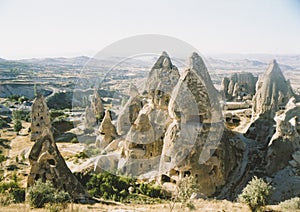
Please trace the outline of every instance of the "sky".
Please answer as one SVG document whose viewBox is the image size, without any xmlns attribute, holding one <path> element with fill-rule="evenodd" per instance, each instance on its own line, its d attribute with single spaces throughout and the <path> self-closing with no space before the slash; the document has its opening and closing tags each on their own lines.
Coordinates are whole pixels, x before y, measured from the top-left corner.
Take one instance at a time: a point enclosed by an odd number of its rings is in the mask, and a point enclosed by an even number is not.
<svg viewBox="0 0 300 212">
<path fill-rule="evenodd" d="M 300 54 L 300 0 L 174 0 L 170 1 L 166 0 L 86 0 L 82 1 L 72 0 L 25 0 L 0 0 L 0 58 L 11 59 L 18 59 L 38 57 L 70 57 L 82 55 L 92 56 L 107 46 L 121 39 L 128 37 L 145 34 L 157 34 L 171 36 L 186 42 L 190 44 L 204 54 L 239 53 Z"/>
</svg>

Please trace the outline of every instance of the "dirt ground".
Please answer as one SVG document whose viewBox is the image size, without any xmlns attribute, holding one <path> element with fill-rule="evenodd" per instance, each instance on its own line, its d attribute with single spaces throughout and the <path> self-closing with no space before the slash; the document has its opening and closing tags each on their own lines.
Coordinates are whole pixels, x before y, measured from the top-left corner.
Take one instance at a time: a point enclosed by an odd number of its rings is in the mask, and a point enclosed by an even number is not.
<svg viewBox="0 0 300 212">
<path fill-rule="evenodd" d="M 169 203 L 162 204 L 148 205 L 131 205 L 133 204 L 125 205 L 122 204 L 118 205 L 108 205 L 97 203 L 98 204 L 89 205 L 69 204 L 66 209 L 62 210 L 67 212 L 71 211 L 78 212 L 84 211 L 99 212 L 105 212 L 107 211 L 118 212 L 171 212 Z M 235 212 L 233 211 L 239 212 L 239 211 L 243 212 L 252 211 L 245 205 L 237 203 L 233 203 L 225 200 L 220 201 L 214 200 L 206 201 L 208 200 L 197 200 L 194 202 L 195 208 L 193 211 L 209 212 L 207 211 L 214 212 Z M 27 211 L 40 212 L 49 211 L 49 209 L 33 209 L 27 204 L 15 204 L 9 206 L 0 208 L 1 211 L 6 212 L 23 211 Z M 181 208 L 181 204 L 176 204 L 172 210 L 173 212 L 182 211 L 180 212 L 187 211 L 191 211 L 187 208 Z"/>
</svg>

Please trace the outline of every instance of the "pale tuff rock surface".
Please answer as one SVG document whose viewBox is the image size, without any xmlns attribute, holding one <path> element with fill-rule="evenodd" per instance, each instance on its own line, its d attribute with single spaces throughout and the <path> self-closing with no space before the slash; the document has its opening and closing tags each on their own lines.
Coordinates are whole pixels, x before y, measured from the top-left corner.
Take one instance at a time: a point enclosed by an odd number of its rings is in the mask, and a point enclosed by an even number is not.
<svg viewBox="0 0 300 212">
<path fill-rule="evenodd" d="M 99 132 L 100 134 L 96 139 L 96 144 L 95 144 L 98 148 L 103 149 L 117 137 L 116 129 L 112 122 L 109 110 L 106 110 L 105 115 L 103 119 L 99 128 Z"/>
<path fill-rule="evenodd" d="M 41 179 L 44 181 L 48 180 L 52 182 L 55 188 L 60 190 L 64 190 L 68 192 L 74 200 L 87 200 L 91 198 L 80 183 L 79 183 L 66 164 L 57 147 L 52 134 L 50 128 L 45 125 L 41 129 L 42 134 L 35 142 L 29 154 L 29 160 L 31 167 L 30 173 L 28 177 L 28 187 L 33 186 L 36 180 Z M 44 106 L 46 105 L 41 97 L 37 97 L 35 104 L 39 103 Z M 32 113 L 32 118 L 41 108 L 34 105 Z M 42 118 L 45 120 L 50 119 L 49 114 L 45 113 L 46 116 Z"/>
<path fill-rule="evenodd" d="M 128 93 L 130 97 L 135 97 L 140 95 L 138 90 L 136 86 L 134 84 L 130 83 L 129 89 Z"/>
<path fill-rule="evenodd" d="M 119 113 L 117 121 L 117 131 L 119 135 L 123 135 L 127 133 L 134 122 L 138 116 L 139 113 L 142 108 L 142 102 L 140 98 L 140 95 L 137 88 L 134 84 L 131 83 L 129 87 L 128 93 L 130 97 L 128 101 L 126 103 L 121 112 Z"/>
<path fill-rule="evenodd" d="M 225 166 L 226 146 L 218 145 L 223 135 L 223 124 L 221 118 L 221 110 L 217 107 L 218 95 L 216 90 L 213 86 L 205 65 L 199 55 L 194 53 L 190 59 L 190 67 L 185 72 L 174 89 L 169 106 L 169 110 L 170 116 L 173 120 L 166 130 L 160 165 L 160 171 L 162 175 L 161 179 L 162 183 L 170 181 L 176 182 L 186 175 L 193 175 L 201 186 L 204 194 L 209 196 L 216 192 L 216 188 L 225 184 L 228 172 L 236 165 L 236 161 Z M 231 155 L 235 158 L 235 153 L 230 151 Z"/>
<path fill-rule="evenodd" d="M 101 98 L 98 91 L 95 88 L 93 95 L 91 97 L 91 104 L 92 112 L 93 112 L 95 117 L 97 118 L 95 119 L 101 119 L 103 117 L 104 113 L 104 109 Z"/>
<path fill-rule="evenodd" d="M 119 135 L 123 135 L 127 133 L 134 122 L 138 116 L 139 113 L 142 108 L 142 102 L 140 98 L 136 96 L 131 96 L 120 113 L 117 120 L 117 131 Z"/>
<path fill-rule="evenodd" d="M 150 72 L 145 85 L 145 89 L 148 93 L 149 96 L 155 104 L 164 109 L 165 109 L 169 106 L 168 105 L 172 91 L 174 87 L 177 83 L 180 76 L 179 75 L 178 69 L 172 64 L 171 60 L 166 52 L 163 52 L 162 54 L 154 65 Z"/>
<path fill-rule="evenodd" d="M 42 95 L 38 95 L 34 101 L 32 105 L 31 114 L 32 119 L 31 120 L 31 141 L 36 141 L 42 134 L 44 129 L 46 128 L 50 129 L 52 128 L 48 108 L 44 98 Z"/>
<path fill-rule="evenodd" d="M 256 85 L 256 93 L 253 99 L 253 104 L 252 123 L 249 129 L 248 128 L 247 136 L 257 141 L 264 143 L 269 142 L 274 132 L 273 126 L 275 125 L 274 116 L 277 111 L 284 108 L 289 99 L 294 95 L 290 85 L 288 81 L 286 81 L 276 61 L 274 59 L 262 76 L 260 76 Z"/>
<path fill-rule="evenodd" d="M 251 100 L 255 93 L 256 85 L 257 81 L 257 77 L 255 77 L 250 73 L 244 72 L 240 72 L 242 73 L 235 73 L 229 78 L 227 77 L 223 77 L 221 86 L 224 93 L 225 97 L 228 101 L 234 101 Z"/>
<path fill-rule="evenodd" d="M 256 93 L 253 99 L 253 107 L 254 115 L 257 116 L 266 114 L 268 117 L 273 118 L 275 114 L 280 108 L 280 107 L 285 106 L 288 101 L 294 94 L 291 88 L 289 81 L 286 80 L 282 73 L 280 68 L 274 59 L 262 76 L 258 80 L 256 87 Z"/>
<path fill-rule="evenodd" d="M 146 81 L 145 90 L 147 95 L 141 96 L 134 91 L 118 118 L 117 127 L 119 135 L 121 135 L 120 142 L 113 146 L 118 146 L 118 151 L 109 152 L 105 155 L 101 155 L 98 160 L 96 170 L 101 171 L 102 166 L 110 170 L 118 169 L 119 172 L 147 180 L 157 180 L 160 184 L 171 183 L 176 183 L 186 175 L 193 175 L 201 186 L 204 194 L 210 196 L 227 183 L 231 171 L 238 166 L 244 151 L 238 148 L 233 143 L 227 141 L 232 135 L 227 132 L 223 135 L 224 124 L 222 118 L 218 92 L 214 87 L 202 58 L 198 54 L 194 53 L 189 60 L 190 62 L 188 69 L 180 76 L 178 70 L 172 63 L 165 51 L 154 65 Z"/>
<path fill-rule="evenodd" d="M 286 107 L 286 110 L 282 114 L 278 114 L 275 118 L 276 122 L 276 131 L 271 140 L 268 146 L 267 159 L 268 163 L 266 169 L 268 174 L 271 174 L 283 168 L 289 164 L 289 161 L 293 159 L 293 155 L 300 147 L 300 105 L 296 105 L 295 98 L 291 98 Z"/>
<path fill-rule="evenodd" d="M 96 118 L 90 106 L 87 106 L 84 113 L 84 127 L 87 128 L 94 126 L 96 123 Z"/>
</svg>

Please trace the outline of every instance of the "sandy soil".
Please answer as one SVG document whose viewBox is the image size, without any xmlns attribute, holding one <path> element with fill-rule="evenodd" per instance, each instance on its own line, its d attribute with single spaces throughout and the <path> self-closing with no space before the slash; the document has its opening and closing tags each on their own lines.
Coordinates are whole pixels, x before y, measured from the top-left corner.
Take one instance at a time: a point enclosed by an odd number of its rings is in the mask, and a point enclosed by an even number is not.
<svg viewBox="0 0 300 212">
<path fill-rule="evenodd" d="M 153 212 L 170 212 L 170 205 L 167 203 L 163 204 L 147 205 L 132 205 L 134 204 L 126 205 L 121 204 L 119 205 L 108 205 L 97 203 L 98 204 L 88 205 L 71 204 L 63 211 L 83 211 L 104 212 L 108 211 L 117 212 Z M 194 202 L 195 208 L 196 209 L 192 211 L 211 212 L 231 212 L 238 211 L 245 212 L 252 211 L 245 205 L 237 203 L 233 203 L 225 200 L 221 201 L 213 200 L 208 201 L 204 200 L 198 200 Z M 48 210 L 46 209 L 33 209 L 27 204 L 16 204 L 0 208 L 2 212 L 23 211 L 38 211 L 43 212 Z M 185 211 L 191 211 L 187 208 L 181 208 L 181 204 L 176 204 L 174 207 L 173 212 L 178 211 L 182 212 Z"/>
</svg>

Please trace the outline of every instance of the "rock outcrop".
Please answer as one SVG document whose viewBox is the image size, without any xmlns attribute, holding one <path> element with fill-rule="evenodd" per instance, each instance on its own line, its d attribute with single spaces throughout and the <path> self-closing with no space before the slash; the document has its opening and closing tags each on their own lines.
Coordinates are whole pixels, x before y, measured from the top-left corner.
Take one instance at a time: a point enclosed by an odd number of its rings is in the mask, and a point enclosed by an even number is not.
<svg viewBox="0 0 300 212">
<path fill-rule="evenodd" d="M 177 83 L 180 76 L 177 67 L 172 64 L 171 60 L 166 52 L 163 52 L 162 54 L 154 65 L 150 72 L 145 85 L 145 89 L 150 97 L 154 103 L 156 105 L 163 109 L 167 109 L 171 94 L 173 90 L 173 89 Z"/>
<path fill-rule="evenodd" d="M 192 175 L 202 187 L 201 192 L 209 196 L 216 192 L 217 188 L 225 184 L 229 173 L 235 165 L 236 160 L 231 164 L 226 163 L 226 158 L 230 153 L 234 158 L 235 154 L 234 149 L 230 149 L 224 140 L 221 145 L 224 126 L 222 120 L 222 116 L 220 106 L 218 103 L 218 94 L 212 83 L 204 63 L 200 56 L 194 53 L 190 59 L 190 66 L 181 77 L 173 92 L 169 107 L 169 111 L 172 121 L 166 130 L 160 165 L 161 179 L 162 183 L 170 181 L 175 182 L 187 175 Z"/>
<path fill-rule="evenodd" d="M 274 127 L 275 123 L 274 118 L 275 115 L 278 110 L 283 109 L 288 101 L 294 94 L 290 85 L 289 81 L 286 81 L 275 59 L 272 62 L 262 76 L 260 76 L 256 85 L 256 93 L 253 99 L 253 104 L 252 123 L 247 132 L 248 137 L 260 142 L 263 144 L 267 144 L 270 140 L 274 133 Z"/>
<path fill-rule="evenodd" d="M 256 85 L 256 93 L 253 99 L 253 107 L 254 117 L 261 116 L 266 116 L 273 119 L 276 112 L 282 107 L 284 107 L 289 100 L 294 94 L 290 85 L 289 81 L 286 80 L 279 66 L 274 59 L 267 69 L 261 77 L 260 76 Z"/>
<path fill-rule="evenodd" d="M 34 144 L 29 154 L 29 161 L 31 166 L 30 173 L 28 177 L 27 186 L 30 187 L 34 185 L 35 181 L 41 179 L 44 183 L 46 180 L 51 181 L 55 188 L 68 192 L 72 198 L 76 201 L 86 201 L 90 199 L 90 196 L 69 169 L 59 151 L 53 138 L 53 135 L 50 128 L 49 129 L 49 124 L 44 124 L 39 126 L 40 134 L 36 139 Z M 47 120 L 51 120 L 47 111 L 47 106 L 42 96 L 38 96 L 34 102 L 32 110 L 32 118 L 33 120 L 35 115 L 35 123 L 38 123 L 37 118 L 38 116 L 40 121 Z M 41 119 L 41 115 L 43 115 L 43 119 Z"/>
<path fill-rule="evenodd" d="M 291 98 L 287 105 L 285 110 L 282 114 L 278 114 L 275 118 L 276 122 L 276 132 L 272 137 L 270 142 L 268 146 L 266 171 L 270 175 L 281 169 L 285 167 L 289 164 L 289 161 L 294 160 L 295 167 L 299 162 L 299 169 L 300 167 L 300 161 L 297 161 L 297 158 L 295 152 L 300 149 L 300 105 L 296 103 L 295 98 Z M 295 161 L 293 158 L 293 154 L 296 159 Z"/>
<path fill-rule="evenodd" d="M 29 160 L 31 167 L 30 173 L 28 177 L 28 187 L 34 186 L 35 181 L 40 179 L 44 182 L 47 180 L 53 183 L 54 187 L 60 190 L 63 190 L 69 193 L 72 198 L 77 201 L 85 201 L 90 199 L 90 195 L 86 192 L 84 188 L 78 181 L 67 166 L 56 145 L 51 132 L 48 128 L 45 128 L 41 137 L 36 141 L 31 150 L 29 156 Z"/>
<path fill-rule="evenodd" d="M 139 97 L 139 94 L 137 89 L 132 83 L 129 88 L 129 92 L 130 96 L 129 100 L 127 102 L 120 113 L 117 120 L 117 131 L 119 135 L 123 135 L 127 133 L 134 122 L 138 116 L 139 113 L 142 108 L 142 101 Z"/>
<path fill-rule="evenodd" d="M 227 183 L 233 170 L 239 169 L 245 147 L 243 141 L 229 141 L 234 135 L 228 131 L 224 131 L 224 127 L 219 94 L 213 84 L 203 60 L 196 52 L 189 58 L 190 64 L 186 71 L 180 76 L 178 70 L 172 63 L 168 55 L 164 52 L 153 66 L 146 82 L 144 95 L 139 95 L 136 91 L 130 92 L 131 96 L 118 118 L 117 128 L 120 137 L 111 142 L 113 151 L 107 151 L 105 155 L 101 155 L 97 160 L 95 170 L 99 172 L 103 170 L 116 170 L 121 173 L 149 181 L 155 180 L 164 186 L 170 183 L 175 186 L 177 182 L 187 175 L 192 175 L 202 187 L 201 192 L 208 196 L 213 195 Z"/>
<path fill-rule="evenodd" d="M 251 100 L 255 94 L 255 90 L 257 81 L 257 77 L 255 77 L 250 73 L 244 72 L 240 72 L 242 73 L 234 73 L 230 78 L 226 77 L 223 78 L 221 86 L 227 101 L 236 101 Z"/>
<path fill-rule="evenodd" d="M 47 105 L 43 96 L 42 95 L 38 95 L 35 99 L 32 105 L 31 114 L 31 141 L 36 141 L 42 135 L 43 131 L 43 129 L 47 128 L 50 129 L 52 128 L 51 123 L 50 117 Z"/>
<path fill-rule="evenodd" d="M 110 111 L 108 110 L 106 110 L 105 115 L 103 119 L 99 128 L 99 132 L 100 134 L 96 139 L 96 147 L 103 149 L 117 137 L 116 129 L 112 122 L 110 115 Z"/>
<path fill-rule="evenodd" d="M 103 106 L 101 98 L 98 91 L 96 90 L 98 89 L 95 89 L 93 95 L 91 97 L 91 107 L 94 114 L 97 120 L 101 120 L 103 118 L 104 112 L 104 106 Z"/>
<path fill-rule="evenodd" d="M 96 123 L 96 118 L 94 113 L 93 112 L 93 111 L 90 106 L 87 106 L 85 110 L 83 120 L 84 118 L 84 126 L 85 128 L 89 128 L 95 125 Z"/>
</svg>

